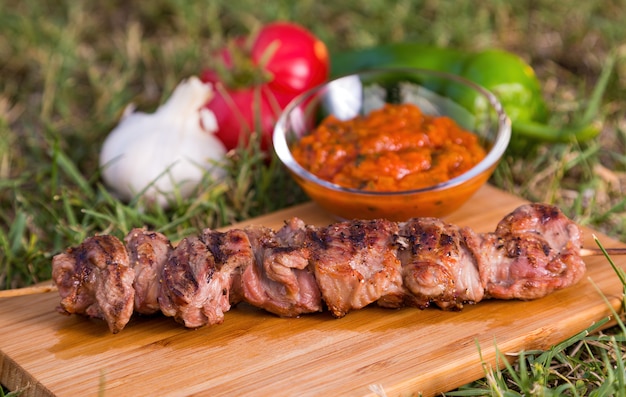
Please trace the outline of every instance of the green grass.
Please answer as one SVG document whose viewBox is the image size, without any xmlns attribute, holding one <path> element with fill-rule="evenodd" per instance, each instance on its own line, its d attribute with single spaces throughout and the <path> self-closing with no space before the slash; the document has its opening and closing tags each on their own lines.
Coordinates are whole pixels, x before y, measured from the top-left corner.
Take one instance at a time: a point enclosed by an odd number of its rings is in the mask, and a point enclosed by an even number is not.
<svg viewBox="0 0 626 397">
<path fill-rule="evenodd" d="M 523 156 L 508 154 L 490 183 L 530 200 L 555 203 L 580 223 L 626 242 L 626 67 L 626 26 L 622 20 L 624 0 L 502 1 L 388 1 L 384 0 L 327 2 L 313 0 L 260 2 L 249 0 L 191 2 L 164 0 L 145 2 L 106 2 L 7 0 L 0 3 L 0 289 L 14 288 L 49 279 L 51 256 L 98 231 L 122 235 L 135 225 L 147 225 L 176 239 L 206 227 L 216 227 L 270 212 L 305 200 L 302 193 L 276 163 L 266 164 L 254 150 L 232 153 L 227 180 L 217 183 L 205 180 L 192 200 L 181 200 L 171 210 L 143 209 L 142 202 L 123 203 L 115 199 L 101 182 L 97 161 L 99 148 L 127 104 L 133 101 L 142 111 L 153 111 L 181 80 L 212 64 L 211 49 L 219 47 L 228 36 L 244 32 L 264 22 L 282 18 L 297 21 L 312 30 L 334 51 L 394 41 L 409 40 L 470 50 L 497 46 L 517 53 L 532 64 L 543 84 L 544 95 L 553 113 L 551 123 L 565 124 L 584 113 L 607 57 L 612 53 L 618 58 L 595 120 L 603 123 L 603 133 L 590 144 L 543 145 Z M 578 335 L 552 353 L 526 352 L 514 366 L 486 373 L 485 379 L 457 393 L 501 395 L 530 394 L 554 395 L 558 390 L 573 395 L 609 395 L 600 382 L 623 378 L 624 330 L 618 326 L 594 335 Z M 513 384 L 532 384 L 541 382 L 537 389 Z"/>
</svg>

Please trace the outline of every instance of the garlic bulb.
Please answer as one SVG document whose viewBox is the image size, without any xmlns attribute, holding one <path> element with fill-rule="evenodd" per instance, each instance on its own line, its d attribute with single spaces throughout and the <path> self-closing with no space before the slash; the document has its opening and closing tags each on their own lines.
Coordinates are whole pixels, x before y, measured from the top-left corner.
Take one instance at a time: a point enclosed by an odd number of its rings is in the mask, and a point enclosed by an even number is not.
<svg viewBox="0 0 626 397">
<path fill-rule="evenodd" d="M 176 192 L 187 198 L 208 171 L 214 179 L 221 178 L 225 173 L 218 163 L 225 157 L 226 150 L 224 145 L 214 134 L 217 130 L 217 124 L 214 113 L 202 106 L 213 96 L 212 85 L 203 83 L 196 76 L 183 81 L 177 86 L 169 99 L 152 114 L 134 111 L 134 106 L 127 107 L 119 123 L 106 139 L 100 153 L 100 164 L 104 181 L 122 200 L 129 200 L 140 193 L 150 202 L 166 208 Z"/>
</svg>

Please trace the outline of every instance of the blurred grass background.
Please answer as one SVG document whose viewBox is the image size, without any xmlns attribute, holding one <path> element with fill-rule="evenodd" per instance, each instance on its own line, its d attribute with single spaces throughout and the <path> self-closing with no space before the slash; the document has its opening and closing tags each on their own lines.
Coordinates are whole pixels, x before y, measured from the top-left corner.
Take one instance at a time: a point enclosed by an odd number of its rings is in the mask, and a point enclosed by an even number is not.
<svg viewBox="0 0 626 397">
<path fill-rule="evenodd" d="M 19 287 L 50 278 L 50 256 L 98 231 L 123 235 L 133 226 L 146 225 L 164 232 L 174 239 L 196 232 L 199 228 L 220 226 L 306 200 L 277 164 L 265 164 L 260 157 L 248 152 L 235 153 L 229 178 L 221 183 L 206 182 L 193 200 L 182 200 L 172 211 L 140 210 L 139 203 L 125 204 L 110 196 L 101 182 L 98 167 L 99 146 L 117 122 L 124 107 L 132 101 L 143 111 L 152 111 L 167 98 L 180 80 L 214 64 L 209 52 L 223 44 L 227 37 L 246 33 L 266 22 L 282 19 L 299 22 L 322 39 L 332 52 L 396 41 L 412 41 L 471 50 L 499 47 L 519 54 L 534 67 L 543 85 L 544 95 L 554 113 L 553 122 L 566 122 L 583 110 L 609 52 L 617 54 L 618 60 L 602 105 L 603 133 L 589 145 L 566 144 L 546 145 L 527 156 L 507 156 L 492 180 L 492 184 L 528 199 L 558 204 L 570 217 L 626 242 L 626 90 L 626 47 L 625 0 L 519 0 L 451 1 L 421 0 L 267 1 L 239 0 L 189 1 L 177 0 L 88 2 L 65 0 L 5 0 L 0 3 L 0 289 Z"/>
<path fill-rule="evenodd" d="M 147 224 L 179 238 L 203 226 L 217 226 L 264 213 L 305 199 L 279 166 L 265 167 L 255 155 L 240 154 L 225 184 L 204 186 L 195 201 L 183 202 L 167 213 L 138 211 L 138 206 L 121 203 L 108 195 L 99 178 L 98 157 L 100 146 L 127 104 L 134 102 L 140 110 L 151 112 L 169 96 L 178 81 L 213 65 L 211 50 L 222 45 L 227 37 L 247 33 L 265 22 L 281 19 L 296 21 L 313 31 L 334 51 L 396 41 L 413 41 L 470 50 L 499 47 L 519 54 L 536 69 L 555 120 L 564 122 L 583 109 L 609 52 L 621 54 L 602 107 L 604 131 L 601 137 L 586 147 L 571 145 L 546 146 L 528 158 L 507 157 L 491 183 L 531 200 L 554 202 L 582 222 L 626 241 L 623 188 L 626 157 L 624 153 L 626 68 L 623 61 L 626 26 L 621 21 L 625 0 L 567 1 L 457 1 L 452 2 L 428 0 L 323 2 L 310 0 L 265 2 L 262 7 L 252 0 L 190 2 L 171 0 L 131 3 L 123 1 L 96 2 L 5 0 L 0 6 L 0 288 L 16 287 L 49 278 L 49 256 L 97 231 L 124 232 L 136 224 Z"/>
</svg>

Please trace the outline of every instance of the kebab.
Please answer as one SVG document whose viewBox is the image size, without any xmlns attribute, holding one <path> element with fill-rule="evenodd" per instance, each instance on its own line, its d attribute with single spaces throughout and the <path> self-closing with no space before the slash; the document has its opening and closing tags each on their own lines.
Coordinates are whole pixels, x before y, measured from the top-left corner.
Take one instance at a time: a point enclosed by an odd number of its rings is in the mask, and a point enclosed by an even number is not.
<svg viewBox="0 0 626 397">
<path fill-rule="evenodd" d="M 93 236 L 52 259 L 52 276 L 61 298 L 57 311 L 64 314 L 77 314 L 104 319 L 113 333 L 121 331 L 134 313 L 150 315 L 160 312 L 189 328 L 220 324 L 232 306 L 244 302 L 279 316 L 294 317 L 327 309 L 338 319 L 349 312 L 373 304 L 388 308 L 415 307 L 423 309 L 432 306 L 445 310 L 461 310 L 465 304 L 474 304 L 486 299 L 536 299 L 580 282 L 586 270 L 582 255 L 590 253 L 582 248 L 582 229 L 554 206 L 542 204 L 527 204 L 519 207 L 501 220 L 493 232 L 481 233 L 434 218 L 414 218 L 404 222 L 392 222 L 384 219 L 343 221 L 322 227 L 307 225 L 299 218 L 291 218 L 278 230 L 257 226 L 221 231 L 206 229 L 199 235 L 186 237 L 174 247 L 163 234 L 138 228 L 131 230 L 123 242 L 111 235 Z"/>
</svg>

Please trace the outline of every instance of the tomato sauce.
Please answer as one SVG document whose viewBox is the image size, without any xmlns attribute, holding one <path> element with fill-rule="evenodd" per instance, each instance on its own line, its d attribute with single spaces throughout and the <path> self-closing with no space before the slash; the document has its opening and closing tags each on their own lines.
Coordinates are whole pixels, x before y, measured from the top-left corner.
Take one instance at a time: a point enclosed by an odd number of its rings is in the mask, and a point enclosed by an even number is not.
<svg viewBox="0 0 626 397">
<path fill-rule="evenodd" d="M 486 153 L 475 134 L 463 129 L 452 119 L 446 116 L 433 116 L 424 114 L 418 106 L 411 104 L 388 104 L 366 115 L 343 121 L 329 115 L 312 133 L 302 138 L 293 149 L 294 158 L 304 168 L 321 178 L 341 186 L 369 191 L 391 192 L 423 188 L 446 181 L 467 171 L 484 158 Z"/>
</svg>

